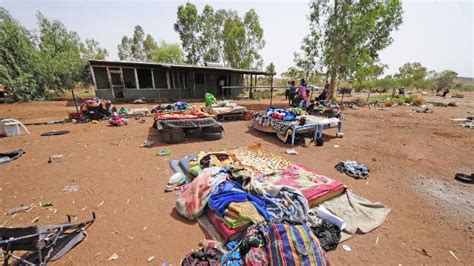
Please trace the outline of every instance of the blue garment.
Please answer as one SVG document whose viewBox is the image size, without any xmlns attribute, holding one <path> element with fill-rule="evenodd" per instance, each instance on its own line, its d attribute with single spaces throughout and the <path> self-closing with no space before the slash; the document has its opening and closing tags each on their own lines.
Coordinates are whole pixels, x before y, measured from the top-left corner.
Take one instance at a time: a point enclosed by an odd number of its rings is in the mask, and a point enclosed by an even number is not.
<svg viewBox="0 0 474 266">
<path fill-rule="evenodd" d="M 219 216 L 223 216 L 229 204 L 233 202 L 243 202 L 248 201 L 252 203 L 256 208 L 261 215 L 268 221 L 272 218 L 266 210 L 266 204 L 263 198 L 251 194 L 244 191 L 238 183 L 226 180 L 214 188 L 210 195 L 208 202 L 209 207 L 213 209 Z"/>
<path fill-rule="evenodd" d="M 221 264 L 224 266 L 238 266 L 243 265 L 243 262 L 240 254 L 240 250 L 238 247 L 235 251 L 230 254 L 228 253 L 224 253 L 221 258 Z M 239 240 L 234 240 L 229 242 L 228 242 L 226 246 L 228 250 L 232 250 L 239 244 Z"/>
</svg>

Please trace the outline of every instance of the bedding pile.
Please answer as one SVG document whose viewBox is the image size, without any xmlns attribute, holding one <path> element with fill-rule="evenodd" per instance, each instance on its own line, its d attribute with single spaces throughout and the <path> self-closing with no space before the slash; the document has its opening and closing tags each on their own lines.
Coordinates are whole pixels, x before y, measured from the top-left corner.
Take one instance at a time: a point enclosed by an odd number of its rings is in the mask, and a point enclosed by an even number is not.
<svg viewBox="0 0 474 266">
<path fill-rule="evenodd" d="M 322 207 L 321 203 L 328 203 L 328 207 L 350 219 L 351 234 L 357 225 L 357 212 L 362 209 L 350 211 L 352 206 L 341 206 L 339 198 L 347 198 L 346 185 L 329 178 L 304 165 L 292 163 L 263 149 L 259 143 L 245 147 L 238 147 L 227 151 L 211 152 L 202 152 L 195 156 L 186 156 L 179 160 L 170 161 L 173 171 L 183 173 L 187 178 L 186 183 L 173 189 L 182 191 L 177 194 L 176 209 L 179 214 L 190 220 L 196 220 L 219 244 L 211 246 L 200 246 L 203 252 L 209 248 L 217 248 L 220 265 L 252 265 L 254 259 L 262 265 L 278 265 L 284 262 L 289 265 L 299 264 L 310 265 L 324 265 L 328 263 L 325 252 L 336 248 L 346 225 L 342 218 Z M 387 215 L 390 210 L 381 206 L 375 220 L 368 216 L 364 222 L 372 230 L 384 222 L 386 215 L 381 217 L 381 210 Z M 348 217 L 341 208 L 350 210 Z M 337 200 L 337 204 L 331 204 L 331 200 Z"/>
</svg>

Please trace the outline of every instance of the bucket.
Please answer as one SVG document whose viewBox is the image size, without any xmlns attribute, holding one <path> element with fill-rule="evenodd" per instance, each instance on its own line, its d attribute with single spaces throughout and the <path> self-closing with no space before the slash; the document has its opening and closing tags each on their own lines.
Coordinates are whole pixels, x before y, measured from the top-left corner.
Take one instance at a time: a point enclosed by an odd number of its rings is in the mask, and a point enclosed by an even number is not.
<svg viewBox="0 0 474 266">
<path fill-rule="evenodd" d="M 0 125 L 0 135 L 6 136 L 8 137 L 20 135 L 20 126 L 24 129 L 27 134 L 31 134 L 30 133 L 22 123 L 14 119 L 2 119 Z"/>
</svg>

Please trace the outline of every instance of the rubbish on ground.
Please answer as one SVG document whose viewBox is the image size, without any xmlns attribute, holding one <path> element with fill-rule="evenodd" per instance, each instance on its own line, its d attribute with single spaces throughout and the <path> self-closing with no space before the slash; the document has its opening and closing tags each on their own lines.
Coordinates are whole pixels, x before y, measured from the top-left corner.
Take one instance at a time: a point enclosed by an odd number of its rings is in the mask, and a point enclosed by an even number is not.
<svg viewBox="0 0 474 266">
<path fill-rule="evenodd" d="M 344 251 L 349 252 L 351 251 L 351 248 L 347 245 L 342 245 L 342 249 L 343 247 Z"/>
<path fill-rule="evenodd" d="M 464 98 L 464 94 L 458 93 L 453 93 L 451 96 L 451 98 Z"/>
<path fill-rule="evenodd" d="M 62 155 L 54 155 L 50 156 L 50 157 L 48 161 L 48 163 L 56 163 L 63 162 L 64 158 L 64 156 Z"/>
<path fill-rule="evenodd" d="M 106 202 L 102 201 L 101 201 L 98 205 L 97 207 L 100 207 Z"/>
<path fill-rule="evenodd" d="M 164 149 L 166 150 L 162 150 L 156 155 L 163 156 L 167 156 L 171 154 L 171 151 L 168 149 Z"/>
<path fill-rule="evenodd" d="M 174 191 L 174 187 L 171 185 L 166 185 L 165 188 L 165 192 L 170 192 Z"/>
<path fill-rule="evenodd" d="M 24 130 L 26 134 L 30 134 L 29 130 L 26 128 L 24 124 L 17 120 L 9 118 L 4 119 L 0 120 L 0 136 L 4 136 L 8 137 L 15 136 L 19 135 L 21 133 L 20 128 L 20 126 Z"/>
<path fill-rule="evenodd" d="M 39 221 L 40 217 L 41 216 L 38 216 L 34 218 L 31 222 L 31 223 L 35 223 Z"/>
<path fill-rule="evenodd" d="M 146 103 L 146 99 L 145 97 L 142 97 L 138 98 L 132 101 L 132 104 L 144 104 Z"/>
<path fill-rule="evenodd" d="M 340 146 L 341 145 L 336 145 L 338 144 L 334 145 L 334 148 L 339 148 Z"/>
<path fill-rule="evenodd" d="M 143 144 L 140 145 L 140 147 L 149 147 L 153 145 L 154 144 L 156 143 L 154 141 L 146 140 L 145 140 Z"/>
<path fill-rule="evenodd" d="M 54 225 L 31 226 L 27 227 L 9 228 L 1 228 L 0 233 L 0 245 L 2 249 L 4 265 L 47 265 L 49 262 L 58 260 L 84 240 L 87 236 L 86 229 L 95 222 L 96 215 L 92 213 L 93 219 L 80 223 L 71 223 L 70 219 L 66 223 Z M 38 221 L 40 217 L 36 217 L 32 222 Z"/>
<path fill-rule="evenodd" d="M 114 260 L 112 261 L 114 261 L 118 259 L 119 257 L 117 253 L 113 253 L 108 259 L 108 261 Z"/>
<path fill-rule="evenodd" d="M 180 185 L 185 183 L 186 181 L 186 176 L 180 172 L 178 172 L 174 174 L 169 178 L 168 184 L 171 185 Z"/>
<path fill-rule="evenodd" d="M 427 105 L 422 105 L 413 110 L 414 111 L 418 113 L 433 113 L 433 104 L 429 104 Z"/>
<path fill-rule="evenodd" d="M 7 211 L 7 215 L 12 215 L 16 213 L 27 211 L 33 208 L 34 208 L 35 205 L 31 204 L 33 205 L 29 205 L 25 206 L 24 205 L 14 208 L 11 209 Z"/>
<path fill-rule="evenodd" d="M 461 182 L 470 184 L 474 184 L 474 173 L 473 173 L 470 175 L 462 173 L 459 173 L 455 174 L 455 179 Z"/>
<path fill-rule="evenodd" d="M 340 162 L 335 165 L 335 169 L 357 179 L 366 179 L 368 178 L 370 174 L 370 170 L 366 165 L 362 164 L 359 163 L 355 161 L 351 161 L 347 160 L 347 161 Z"/>
<path fill-rule="evenodd" d="M 109 124 L 113 126 L 123 126 L 128 124 L 128 120 L 125 118 L 121 117 L 119 113 L 115 112 L 114 112 L 112 116 L 113 117 L 109 119 Z"/>
<path fill-rule="evenodd" d="M 453 251 L 449 250 L 449 253 L 458 261 L 460 261 L 454 253 Z"/>
<path fill-rule="evenodd" d="M 50 202 L 46 202 L 44 203 L 40 203 L 40 206 L 44 208 L 53 207 L 53 204 Z"/>
<path fill-rule="evenodd" d="M 447 105 L 450 107 L 457 107 L 457 103 L 455 102 L 449 102 Z"/>
<path fill-rule="evenodd" d="M 150 256 L 149 258 L 148 256 L 147 262 L 151 262 L 151 261 L 155 260 L 155 256 Z"/>
<path fill-rule="evenodd" d="M 292 155 L 298 155 L 299 153 L 294 149 L 287 149 L 286 152 L 287 154 Z"/>
<path fill-rule="evenodd" d="M 25 152 L 21 149 L 18 149 L 13 151 L 4 153 L 0 153 L 0 164 L 7 163 L 8 163 L 21 157 Z"/>
<path fill-rule="evenodd" d="M 48 131 L 41 134 L 41 136 L 49 136 L 62 135 L 70 133 L 70 131 L 66 130 L 51 130 L 53 131 Z"/>
<path fill-rule="evenodd" d="M 375 245 L 377 245 L 379 241 L 379 237 L 377 236 L 376 240 Z"/>
<path fill-rule="evenodd" d="M 330 222 L 334 224 L 341 230 L 343 230 L 346 226 L 346 224 L 344 220 L 339 217 L 338 217 L 332 213 L 327 209 L 323 206 L 319 206 L 317 210 L 318 216 L 329 221 Z"/>
<path fill-rule="evenodd" d="M 63 190 L 63 192 L 68 193 L 74 192 L 78 191 L 79 187 L 79 185 L 67 185 L 69 186 L 65 186 Z"/>
</svg>

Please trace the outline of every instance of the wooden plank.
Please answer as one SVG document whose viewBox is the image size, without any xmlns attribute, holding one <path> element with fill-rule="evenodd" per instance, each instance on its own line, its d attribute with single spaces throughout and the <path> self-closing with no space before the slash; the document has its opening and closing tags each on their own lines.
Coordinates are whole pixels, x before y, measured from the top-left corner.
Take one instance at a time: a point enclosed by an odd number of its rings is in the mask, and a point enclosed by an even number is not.
<svg viewBox="0 0 474 266">
<path fill-rule="evenodd" d="M 171 89 L 170 78 L 169 71 L 171 70 L 166 70 L 166 74 L 167 86 L 168 89 Z"/>
<path fill-rule="evenodd" d="M 136 87 L 138 91 L 140 89 L 137 70 L 138 69 L 134 68 L 134 73 L 135 75 Z"/>
</svg>

